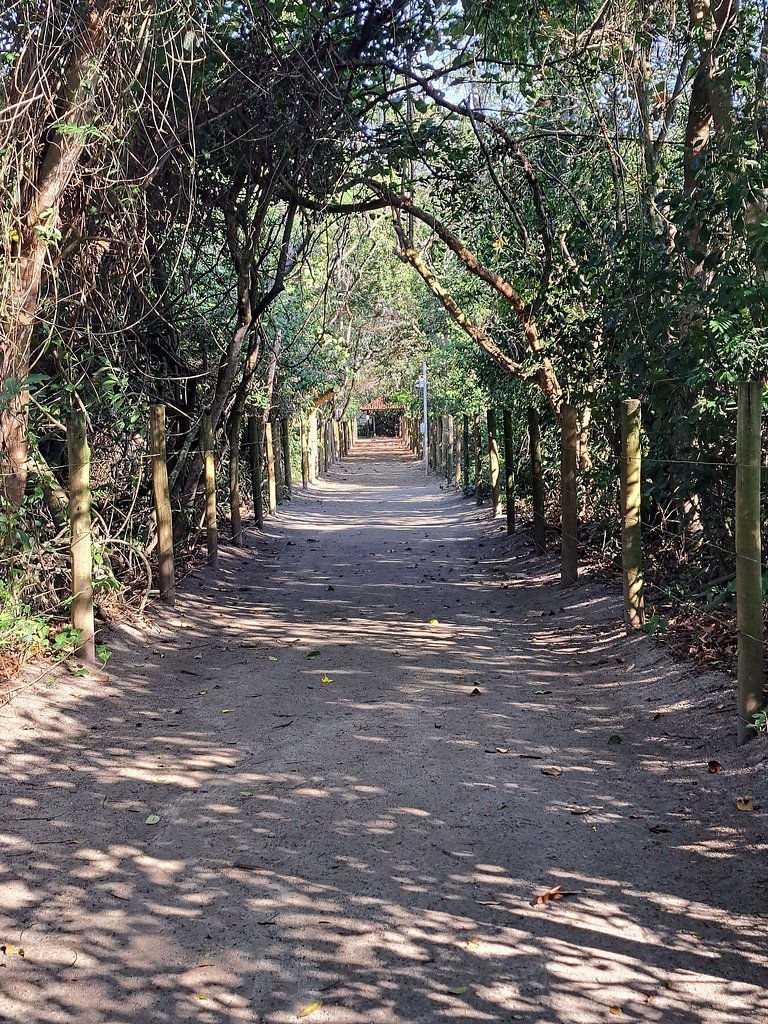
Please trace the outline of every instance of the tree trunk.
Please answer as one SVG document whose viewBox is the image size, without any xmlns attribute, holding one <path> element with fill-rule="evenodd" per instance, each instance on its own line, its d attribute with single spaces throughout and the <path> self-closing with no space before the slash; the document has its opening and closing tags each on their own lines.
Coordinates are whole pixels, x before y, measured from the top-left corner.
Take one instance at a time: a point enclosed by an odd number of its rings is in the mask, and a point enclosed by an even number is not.
<svg viewBox="0 0 768 1024">
<path fill-rule="evenodd" d="M 85 146 L 86 132 L 62 132 L 47 124 L 43 137 L 34 140 L 28 147 L 28 160 L 37 152 L 42 153 L 37 166 L 28 167 L 29 181 L 35 181 L 27 207 L 18 210 L 18 220 L 23 226 L 0 299 L 0 335 L 5 336 L 0 351 L 0 387 L 12 392 L 10 400 L 0 406 L 0 495 L 13 508 L 19 508 L 25 493 L 28 469 L 28 424 L 29 394 L 26 384 L 30 369 L 32 332 L 37 318 L 43 272 L 49 256 L 49 242 L 41 228 L 58 228 L 59 208 L 63 197 L 72 182 Z M 29 93 L 57 92 L 64 102 L 53 115 L 57 124 L 87 125 L 94 113 L 94 104 L 83 78 L 104 55 L 106 37 L 103 25 L 115 5 L 107 2 L 99 11 L 92 4 L 85 16 L 81 16 L 74 32 L 71 57 L 65 73 L 58 82 L 43 81 L 29 84 Z M 43 76 L 45 70 L 41 67 L 32 73 Z"/>
</svg>

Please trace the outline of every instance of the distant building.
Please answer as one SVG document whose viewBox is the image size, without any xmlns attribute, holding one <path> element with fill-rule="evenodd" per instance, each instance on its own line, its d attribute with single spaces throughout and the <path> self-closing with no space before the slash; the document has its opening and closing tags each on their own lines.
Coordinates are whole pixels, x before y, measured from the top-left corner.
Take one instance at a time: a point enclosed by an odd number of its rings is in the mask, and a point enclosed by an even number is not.
<svg viewBox="0 0 768 1024">
<path fill-rule="evenodd" d="M 370 436 L 398 436 L 404 411 L 404 405 L 391 403 L 380 395 L 372 401 L 361 407 L 361 415 L 358 421 L 362 430 Z M 360 422 L 363 417 L 368 417 L 364 427 Z"/>
</svg>

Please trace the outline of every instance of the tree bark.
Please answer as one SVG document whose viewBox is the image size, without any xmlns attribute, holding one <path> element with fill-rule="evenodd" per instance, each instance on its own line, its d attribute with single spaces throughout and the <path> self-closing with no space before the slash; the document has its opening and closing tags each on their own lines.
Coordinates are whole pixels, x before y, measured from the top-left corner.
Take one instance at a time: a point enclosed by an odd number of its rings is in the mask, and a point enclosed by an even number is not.
<svg viewBox="0 0 768 1024">
<path fill-rule="evenodd" d="M 28 439 L 29 393 L 26 383 L 30 370 L 32 333 L 37 320 L 43 272 L 51 251 L 45 229 L 58 227 L 60 202 L 73 180 L 85 146 L 86 132 L 69 131 L 64 134 L 48 123 L 27 158 L 40 146 L 42 154 L 36 168 L 30 168 L 30 181 L 24 183 L 28 201 L 18 212 L 20 233 L 15 256 L 6 275 L 0 307 L 4 310 L 0 326 L 4 341 L 0 349 L 0 386 L 13 392 L 9 401 L 0 406 L 0 495 L 13 509 L 20 506 L 25 492 L 28 472 Z M 104 56 L 106 35 L 105 22 L 115 5 L 107 2 L 98 9 L 92 4 L 86 14 L 78 16 L 68 67 L 60 82 L 53 84 L 57 92 L 64 97 L 64 105 L 51 113 L 56 122 L 85 126 L 93 115 L 94 102 L 83 83 L 87 68 Z M 40 81 L 30 85 L 29 91 L 47 94 L 53 83 Z M 42 76 L 46 71 L 41 67 L 34 71 Z"/>
</svg>

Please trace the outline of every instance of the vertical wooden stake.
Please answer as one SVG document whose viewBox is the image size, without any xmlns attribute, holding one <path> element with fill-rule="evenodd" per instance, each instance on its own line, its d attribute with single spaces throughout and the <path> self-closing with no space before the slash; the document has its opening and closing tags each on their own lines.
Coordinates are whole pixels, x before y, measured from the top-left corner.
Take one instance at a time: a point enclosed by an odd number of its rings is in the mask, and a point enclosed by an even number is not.
<svg viewBox="0 0 768 1024">
<path fill-rule="evenodd" d="M 738 640 L 738 675 L 737 684 L 738 744 L 742 744 L 756 734 L 749 727 L 752 718 L 762 707 L 763 668 L 764 664 L 761 549 L 760 481 L 762 386 L 758 381 L 740 382 L 738 389 L 736 464 L 736 572 Z"/>
<path fill-rule="evenodd" d="M 286 416 L 282 418 L 282 435 L 283 441 L 282 448 L 283 452 L 284 480 L 286 492 L 288 500 L 291 500 L 292 494 L 292 478 L 291 457 L 290 434 L 290 419 Z"/>
<path fill-rule="evenodd" d="M 172 517 L 166 457 L 165 405 L 152 406 L 151 417 L 151 442 L 153 486 L 158 539 L 159 587 L 161 600 L 171 605 L 175 604 L 175 567 L 174 562 Z"/>
<path fill-rule="evenodd" d="M 319 452 L 318 421 L 317 412 L 313 410 L 310 416 L 309 425 L 309 482 L 314 484 L 317 480 L 319 471 Z"/>
<path fill-rule="evenodd" d="M 468 497 L 470 493 L 470 428 L 468 415 L 463 415 L 463 448 L 462 452 L 463 456 L 462 471 L 464 496 Z"/>
<path fill-rule="evenodd" d="M 258 529 L 263 530 L 264 515 L 263 508 L 262 483 L 262 426 L 259 418 L 251 413 L 248 417 L 248 437 L 251 483 L 255 522 Z"/>
<path fill-rule="evenodd" d="M 92 575 L 90 466 L 90 451 L 87 438 L 87 422 L 85 412 L 78 408 L 72 411 L 67 426 L 67 440 L 69 471 L 69 505 L 71 576 L 72 580 L 71 625 L 81 633 L 75 652 L 84 660 L 91 663 L 95 662 L 95 636 Z"/>
<path fill-rule="evenodd" d="M 275 458 L 273 440 L 272 423 L 268 419 L 265 425 L 265 440 L 267 472 L 268 492 L 268 514 L 272 516 L 276 515 L 277 507 L 277 495 L 275 465 Z"/>
<path fill-rule="evenodd" d="M 214 569 L 218 567 L 218 538 L 216 484 L 215 457 L 211 419 L 209 414 L 205 414 L 202 423 L 202 436 L 204 459 L 206 502 L 207 552 L 207 563 Z"/>
<path fill-rule="evenodd" d="M 567 586 L 578 581 L 578 504 L 576 478 L 578 447 L 578 424 L 575 407 L 564 403 L 561 410 L 562 423 L 561 464 L 561 518 L 562 532 L 561 555 L 561 585 Z"/>
<path fill-rule="evenodd" d="M 443 420 L 443 446 L 444 452 L 443 456 L 444 472 L 446 481 L 450 481 L 451 477 L 452 432 L 452 418 L 446 414 Z"/>
<path fill-rule="evenodd" d="M 641 402 L 635 398 L 621 402 L 621 437 L 622 453 L 620 469 L 620 481 L 622 528 L 623 590 L 625 625 L 628 633 L 643 627 L 645 621 L 644 608 L 641 521 Z"/>
<path fill-rule="evenodd" d="M 534 540 L 536 553 L 544 554 L 546 548 L 546 533 L 545 498 L 540 430 L 538 414 L 534 407 L 529 406 L 527 412 L 532 482 Z"/>
<path fill-rule="evenodd" d="M 281 418 L 278 414 L 272 424 L 272 439 L 275 485 L 276 501 L 278 505 L 282 504 L 284 497 L 284 453 L 282 423 Z"/>
<path fill-rule="evenodd" d="M 302 414 L 300 417 L 300 437 L 301 459 L 302 483 L 302 488 L 307 489 L 309 485 L 309 464 L 308 433 L 305 418 Z"/>
<path fill-rule="evenodd" d="M 453 478 L 453 484 L 455 488 L 459 489 L 461 481 L 461 462 L 462 452 L 461 435 L 458 418 L 452 418 L 453 448 L 452 460 Z"/>
<path fill-rule="evenodd" d="M 474 427 L 474 452 L 475 474 L 475 496 L 477 506 L 482 505 L 482 463 L 481 440 L 481 423 L 479 412 L 474 414 L 473 429 Z"/>
<path fill-rule="evenodd" d="M 513 443 L 513 426 L 511 410 L 503 409 L 503 418 L 504 449 L 505 471 L 505 490 L 507 535 L 515 534 L 515 477 Z"/>
<path fill-rule="evenodd" d="M 486 414 L 488 437 L 489 463 L 489 474 L 491 489 L 491 518 L 495 520 L 501 513 L 499 478 L 499 454 L 497 438 L 497 428 L 495 411 L 487 409 Z"/>
<path fill-rule="evenodd" d="M 241 508 L 241 498 L 239 484 L 240 440 L 242 426 L 241 415 L 238 413 L 233 416 L 230 431 L 229 489 L 230 499 L 230 509 L 232 536 L 233 545 L 237 547 L 243 547 L 243 538 Z"/>
</svg>

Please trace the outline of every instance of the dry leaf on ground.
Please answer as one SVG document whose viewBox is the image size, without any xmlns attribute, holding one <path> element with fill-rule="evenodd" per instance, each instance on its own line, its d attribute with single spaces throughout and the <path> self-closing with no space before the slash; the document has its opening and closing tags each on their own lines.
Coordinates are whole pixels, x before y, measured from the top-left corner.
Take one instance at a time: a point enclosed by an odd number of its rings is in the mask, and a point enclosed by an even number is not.
<svg viewBox="0 0 768 1024">
<path fill-rule="evenodd" d="M 539 894 L 531 901 L 531 905 L 546 905 L 550 903 L 576 894 L 576 891 L 571 891 L 563 890 L 561 885 L 557 885 Z"/>
<path fill-rule="evenodd" d="M 322 1000 L 317 1000 L 301 1009 L 297 1014 L 297 1018 L 303 1018 L 309 1016 L 324 1006 Z"/>
<path fill-rule="evenodd" d="M 548 767 L 543 767 L 540 769 L 543 774 L 555 777 L 560 776 L 564 773 L 559 767 L 553 766 Z"/>
</svg>

